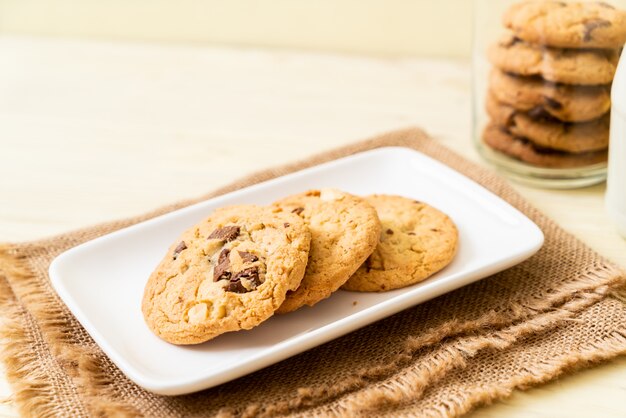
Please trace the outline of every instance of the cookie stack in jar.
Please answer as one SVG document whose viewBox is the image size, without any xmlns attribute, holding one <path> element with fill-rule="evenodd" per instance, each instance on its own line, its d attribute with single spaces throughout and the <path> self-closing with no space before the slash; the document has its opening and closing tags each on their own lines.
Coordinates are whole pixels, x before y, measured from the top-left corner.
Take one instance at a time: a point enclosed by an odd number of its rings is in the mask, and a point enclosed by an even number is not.
<svg viewBox="0 0 626 418">
<path fill-rule="evenodd" d="M 486 109 L 490 120 L 483 132 L 482 138 L 485 144 L 497 152 L 535 167 L 563 169 L 606 163 L 609 138 L 610 112 L 610 89 L 621 51 L 626 39 L 626 12 L 606 3 L 596 2 L 571 3 L 552 1 L 527 1 L 514 4 L 503 14 L 502 22 L 508 32 L 488 49 L 488 58 L 493 67 L 490 73 Z"/>
</svg>

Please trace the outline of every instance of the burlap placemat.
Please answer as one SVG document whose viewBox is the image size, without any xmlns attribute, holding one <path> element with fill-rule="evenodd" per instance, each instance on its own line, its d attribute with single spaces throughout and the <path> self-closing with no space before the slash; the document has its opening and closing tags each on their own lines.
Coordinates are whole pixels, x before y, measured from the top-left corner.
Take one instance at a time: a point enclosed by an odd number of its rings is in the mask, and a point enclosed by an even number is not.
<svg viewBox="0 0 626 418">
<path fill-rule="evenodd" d="M 625 274 L 533 208 L 499 177 L 451 152 L 418 130 L 404 130 L 331 151 L 298 163 L 258 173 L 196 200 L 204 199 L 320 163 L 372 148 L 392 145 L 410 147 L 442 161 L 507 200 L 537 223 L 545 234 L 545 245 L 536 256 L 513 268 L 403 312 L 253 374 L 193 395 L 167 397 L 150 394 L 129 381 L 105 356 L 53 292 L 46 272 L 52 259 L 66 249 L 115 230 L 191 203 L 179 203 L 137 218 L 104 224 L 37 242 L 9 245 L 0 248 L 0 313 L 2 317 L 2 355 L 20 412 L 28 416 L 142 416 L 159 417 L 296 415 L 301 416 L 458 416 L 480 405 L 509 395 L 514 388 L 524 388 L 553 379 L 563 372 L 626 352 L 626 306 L 621 300 Z"/>
</svg>

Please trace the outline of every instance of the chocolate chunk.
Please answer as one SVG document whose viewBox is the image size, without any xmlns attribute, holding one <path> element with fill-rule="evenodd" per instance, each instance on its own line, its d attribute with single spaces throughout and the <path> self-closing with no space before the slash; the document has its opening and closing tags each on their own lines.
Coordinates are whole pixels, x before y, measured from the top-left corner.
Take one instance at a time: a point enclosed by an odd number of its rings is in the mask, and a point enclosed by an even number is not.
<svg viewBox="0 0 626 418">
<path fill-rule="evenodd" d="M 239 280 L 243 278 L 247 278 L 249 280 L 256 286 L 260 285 L 261 283 L 259 276 L 258 269 L 257 267 L 251 267 L 243 270 L 239 272 L 235 275 L 231 281 Z"/>
<path fill-rule="evenodd" d="M 555 110 L 559 110 L 563 108 L 563 104 L 558 101 L 544 95 L 543 99 L 545 104 L 550 108 Z"/>
<path fill-rule="evenodd" d="M 231 292 L 238 293 L 245 293 L 249 291 L 255 290 L 261 283 L 259 276 L 257 267 L 252 267 L 243 270 L 235 274 L 235 276 L 231 278 L 229 282 L 224 289 Z M 246 289 L 240 281 L 244 278 L 248 280 L 253 287 L 250 289 Z"/>
<path fill-rule="evenodd" d="M 607 27 L 611 26 L 611 22 L 603 19 L 593 19 L 585 22 L 584 29 L 583 41 L 588 42 L 592 40 L 592 32 L 598 28 Z"/>
<path fill-rule="evenodd" d="M 188 248 L 186 245 L 187 244 L 183 241 L 181 241 L 177 246 L 174 251 L 173 255 L 173 259 L 176 260 L 179 254 L 184 250 Z"/>
<path fill-rule="evenodd" d="M 241 281 L 237 280 L 238 281 L 229 281 L 224 288 L 225 291 L 236 293 L 246 293 L 249 291 L 242 285 Z"/>
<path fill-rule="evenodd" d="M 227 242 L 234 240 L 239 235 L 240 231 L 240 226 L 227 226 L 225 227 L 219 228 L 215 230 L 209 235 L 208 239 L 218 239 Z"/>
<path fill-rule="evenodd" d="M 299 215 L 304 211 L 304 208 L 300 207 L 294 209 L 293 208 L 292 213 L 296 213 L 294 214 Z"/>
<path fill-rule="evenodd" d="M 533 119 L 540 119 L 546 116 L 546 112 L 547 113 L 543 107 L 544 106 L 535 106 L 527 112 L 528 116 L 532 118 Z"/>
<path fill-rule="evenodd" d="M 250 252 L 238 251 L 238 253 L 241 258 L 244 262 L 254 262 L 258 260 L 258 257 Z"/>
<path fill-rule="evenodd" d="M 563 133 L 566 134 L 571 133 L 574 129 L 575 125 L 572 123 L 564 123 L 563 126 Z"/>
<path fill-rule="evenodd" d="M 556 150 L 539 146 L 524 137 L 518 136 L 513 136 L 513 138 L 521 143 L 531 147 L 536 153 L 547 155 L 571 155 L 564 151 Z M 565 130 L 572 129 L 567 126 L 572 124 L 563 124 Z"/>
<path fill-rule="evenodd" d="M 508 128 L 515 127 L 516 125 L 515 117 L 516 113 L 516 112 L 512 112 L 509 116 L 508 114 L 506 121 L 503 123 L 505 123 L 505 127 Z"/>
<path fill-rule="evenodd" d="M 395 234 L 394 233 L 393 230 L 389 229 L 387 229 L 386 232 L 386 234 L 391 235 Z"/>
<path fill-rule="evenodd" d="M 552 115 L 547 112 L 543 106 L 536 106 L 528 111 L 527 114 L 529 117 L 536 121 L 543 122 L 558 122 Z"/>
<path fill-rule="evenodd" d="M 225 280 L 230 278 L 231 276 L 231 272 L 227 270 L 229 267 L 229 263 L 224 263 L 226 264 L 220 264 L 215 267 L 214 272 L 214 279 L 213 277 L 214 282 L 216 282 L 220 280 Z"/>
<path fill-rule="evenodd" d="M 224 248 L 221 252 L 218 257 L 218 264 L 221 264 L 227 261 L 231 250 Z"/>
<path fill-rule="evenodd" d="M 288 223 L 284 223 L 284 227 L 286 228 L 290 226 L 290 224 Z"/>
<path fill-rule="evenodd" d="M 230 266 L 229 258 L 230 250 L 228 249 L 223 249 L 220 254 L 218 258 L 218 263 L 216 267 L 215 265 L 213 279 L 215 281 L 217 281 L 231 278 L 231 272 L 227 270 L 231 267 Z"/>
</svg>

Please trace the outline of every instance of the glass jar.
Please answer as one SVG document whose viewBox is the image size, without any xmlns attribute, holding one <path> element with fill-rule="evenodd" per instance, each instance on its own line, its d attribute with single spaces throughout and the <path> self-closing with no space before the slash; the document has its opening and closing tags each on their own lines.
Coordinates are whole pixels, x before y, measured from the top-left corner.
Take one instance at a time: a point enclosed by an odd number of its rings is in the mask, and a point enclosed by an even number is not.
<svg viewBox="0 0 626 418">
<path fill-rule="evenodd" d="M 610 216 L 616 225 L 619 233 L 626 239 L 626 54 L 622 54 L 614 80 L 612 88 L 612 98 L 611 121 L 609 164 L 606 194 L 606 205 Z"/>
<path fill-rule="evenodd" d="M 476 146 L 483 157 L 513 179 L 536 186 L 558 188 L 583 187 L 604 181 L 607 173 L 607 153 L 609 138 L 611 84 L 626 37 L 626 0 L 604 2 L 562 1 L 474 0 L 473 85 L 473 135 Z"/>
</svg>

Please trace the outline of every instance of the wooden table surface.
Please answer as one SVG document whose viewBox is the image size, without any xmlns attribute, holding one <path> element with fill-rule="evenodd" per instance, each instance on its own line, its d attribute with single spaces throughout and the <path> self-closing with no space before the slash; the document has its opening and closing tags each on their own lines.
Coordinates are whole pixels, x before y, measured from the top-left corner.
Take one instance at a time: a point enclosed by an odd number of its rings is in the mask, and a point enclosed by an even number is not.
<svg viewBox="0 0 626 418">
<path fill-rule="evenodd" d="M 1 37 L 0 46 L 0 241 L 32 240 L 94 223 L 137 214 L 179 199 L 197 196 L 252 171 L 297 159 L 388 130 L 417 125 L 468 158 L 480 161 L 471 144 L 470 75 L 468 62 L 424 59 L 382 59 L 281 51 L 172 45 L 134 44 Z M 626 357 L 513 396 L 507 400 L 474 412 L 472 417 L 626 417 Z M 626 267 L 626 241 L 619 237 L 606 217 L 603 200 L 604 185 L 564 192 L 515 186 L 518 190 L 539 208 L 599 252 Z M 16 417 L 6 380 L 0 378 L 0 397 L 10 398 L 0 404 L 0 417 Z"/>
</svg>

